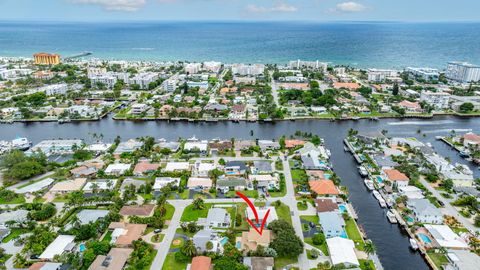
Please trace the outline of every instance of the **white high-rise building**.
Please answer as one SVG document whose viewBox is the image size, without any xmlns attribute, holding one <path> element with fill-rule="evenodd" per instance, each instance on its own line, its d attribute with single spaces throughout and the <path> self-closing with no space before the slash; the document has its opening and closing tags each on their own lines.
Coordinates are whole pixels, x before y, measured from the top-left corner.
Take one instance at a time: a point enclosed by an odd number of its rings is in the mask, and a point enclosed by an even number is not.
<svg viewBox="0 0 480 270">
<path fill-rule="evenodd" d="M 177 82 L 175 79 L 167 79 L 169 80 L 165 80 L 162 85 L 162 88 L 168 92 L 174 92 L 176 90 L 176 86 Z"/>
<path fill-rule="evenodd" d="M 68 88 L 66 83 L 63 83 L 59 84 L 55 84 L 46 86 L 41 88 L 40 90 L 44 92 L 45 92 L 45 94 L 49 96 L 54 95 L 63 95 L 67 93 Z"/>
<path fill-rule="evenodd" d="M 444 92 L 440 92 L 422 91 L 420 97 L 420 101 L 423 101 L 432 106 L 437 110 L 440 110 L 449 108 L 450 94 Z"/>
<path fill-rule="evenodd" d="M 136 84 L 140 86 L 140 89 L 148 89 L 150 83 L 154 82 L 155 81 L 159 78 L 158 73 L 152 72 L 146 72 L 144 73 L 140 73 L 136 75 L 132 78 L 130 78 L 128 83 L 131 84 Z"/>
<path fill-rule="evenodd" d="M 307 61 L 295 60 L 289 62 L 289 68 L 296 69 L 305 68 L 320 69 L 324 71 L 327 69 L 328 64 L 324 62 L 316 61 Z"/>
<path fill-rule="evenodd" d="M 471 64 L 466 62 L 449 62 L 447 65 L 446 74 L 445 74 L 448 79 L 459 82 L 465 83 L 472 82 L 476 82 L 480 81 L 480 66 Z"/>
<path fill-rule="evenodd" d="M 208 62 L 204 62 L 203 65 L 204 69 L 208 71 L 215 72 L 213 73 L 218 73 L 221 67 L 222 63 L 221 62 L 217 62 L 212 61 Z"/>
<path fill-rule="evenodd" d="M 232 72 L 233 74 L 237 74 L 243 76 L 252 76 L 261 75 L 264 73 L 265 65 L 261 64 L 245 65 L 247 64 L 233 64 L 232 67 Z"/>
<path fill-rule="evenodd" d="M 187 63 L 185 67 L 185 72 L 189 74 L 196 74 L 200 71 L 202 64 L 200 63 Z"/>
<path fill-rule="evenodd" d="M 427 68 L 421 68 L 407 67 L 406 71 L 415 77 L 419 77 L 426 81 L 437 81 L 439 78 L 439 73 L 437 69 Z"/>
<path fill-rule="evenodd" d="M 399 73 L 397 70 L 376 69 L 375 69 L 368 69 L 367 73 L 368 75 L 368 81 L 375 82 L 380 82 L 384 81 L 388 79 L 393 80 L 397 80 Z"/>
</svg>

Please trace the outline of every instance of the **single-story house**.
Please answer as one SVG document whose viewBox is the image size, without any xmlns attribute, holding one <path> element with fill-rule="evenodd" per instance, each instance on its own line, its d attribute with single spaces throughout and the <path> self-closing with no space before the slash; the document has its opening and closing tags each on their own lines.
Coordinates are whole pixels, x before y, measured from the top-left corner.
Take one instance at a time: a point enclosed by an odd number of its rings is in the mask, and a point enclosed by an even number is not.
<svg viewBox="0 0 480 270">
<path fill-rule="evenodd" d="M 318 195 L 339 195 L 340 193 L 338 189 L 333 182 L 334 181 L 328 180 L 311 180 L 308 182 L 312 192 L 314 192 Z"/>
<path fill-rule="evenodd" d="M 145 204 L 143 205 L 129 205 L 123 206 L 120 210 L 119 214 L 123 216 L 136 216 L 147 217 L 152 215 L 154 211 L 155 207 L 155 205 L 151 204 Z"/>
<path fill-rule="evenodd" d="M 168 162 L 165 168 L 165 171 L 168 172 L 181 171 L 185 171 L 190 170 L 190 166 L 189 162 Z"/>
<path fill-rule="evenodd" d="M 270 211 L 266 222 L 265 221 L 265 226 L 266 226 L 271 222 L 277 219 L 278 219 L 277 212 L 276 214 L 276 209 L 273 207 L 255 207 L 256 210 L 258 215 L 258 223 L 256 223 L 256 219 L 254 214 L 251 208 L 247 207 L 246 211 L 246 215 L 248 219 L 250 219 L 253 223 L 259 227 L 263 222 L 263 219 L 268 211 Z"/>
<path fill-rule="evenodd" d="M 112 190 L 116 185 L 118 180 L 116 179 L 102 179 L 104 180 L 99 180 L 91 181 L 87 182 L 83 188 L 84 193 L 92 193 L 95 191 L 101 191 Z"/>
<path fill-rule="evenodd" d="M 115 175 L 117 176 L 122 175 L 131 168 L 131 164 L 117 163 L 113 164 L 110 164 L 105 170 L 105 174 L 108 175 Z"/>
<path fill-rule="evenodd" d="M 22 194 L 29 194 L 40 191 L 50 186 L 54 183 L 54 179 L 50 178 L 46 178 L 46 179 L 41 180 L 20 188 L 14 190 L 15 193 Z"/>
<path fill-rule="evenodd" d="M 258 144 L 260 148 L 262 151 L 271 150 L 275 150 L 280 149 L 280 145 L 279 142 L 274 141 L 270 140 L 258 140 Z"/>
<path fill-rule="evenodd" d="M 331 260 L 333 265 L 337 265 L 342 264 L 347 267 L 357 267 L 360 265 L 355 252 L 355 245 L 353 241 L 349 239 L 347 239 L 340 237 L 333 237 L 326 240 Z"/>
<path fill-rule="evenodd" d="M 133 249 L 125 248 L 112 248 L 107 255 L 98 255 L 92 263 L 88 269 L 89 270 L 122 270 L 125 265 L 130 255 L 133 251 Z"/>
<path fill-rule="evenodd" d="M 256 146 L 256 142 L 253 140 L 236 140 L 234 144 L 234 147 L 236 151 L 239 151 L 248 149 Z"/>
<path fill-rule="evenodd" d="M 215 164 L 211 163 L 196 162 L 194 166 L 193 174 L 198 177 L 207 177 L 209 176 L 209 172 L 215 169 L 217 169 L 216 168 Z"/>
<path fill-rule="evenodd" d="M 440 210 L 433 205 L 429 200 L 425 199 L 411 199 L 407 201 L 407 207 L 412 210 L 414 218 L 417 221 L 422 223 L 443 224 L 443 216 Z"/>
<path fill-rule="evenodd" d="M 197 256 L 192 258 L 192 263 L 186 267 L 189 270 L 211 270 L 213 269 L 212 262 L 211 258 L 206 256 Z"/>
<path fill-rule="evenodd" d="M 187 186 L 190 189 L 210 189 L 213 185 L 213 183 L 211 179 L 209 178 L 203 178 L 191 177 L 188 179 Z"/>
<path fill-rule="evenodd" d="M 316 209 L 318 213 L 331 212 L 339 212 L 338 203 L 337 205 L 336 199 L 332 197 L 327 197 L 329 198 L 319 198 L 315 200 L 315 203 Z"/>
<path fill-rule="evenodd" d="M 53 242 L 49 244 L 42 254 L 38 257 L 40 258 L 38 259 L 52 261 L 55 255 L 61 255 L 65 252 L 70 251 L 75 247 L 75 243 L 74 242 L 75 236 L 71 235 L 59 235 Z"/>
<path fill-rule="evenodd" d="M 143 162 L 139 162 L 135 167 L 133 173 L 137 176 L 141 176 L 148 173 L 155 172 L 160 166 L 160 164 L 156 163 Z"/>
<path fill-rule="evenodd" d="M 273 176 L 268 174 L 256 175 L 251 174 L 248 178 L 250 183 L 253 185 L 253 182 L 256 181 L 257 183 L 257 187 L 267 188 L 268 190 L 279 189 L 279 180 L 277 176 Z"/>
<path fill-rule="evenodd" d="M 49 191 L 50 193 L 55 194 L 64 194 L 69 193 L 75 191 L 81 190 L 84 185 L 86 184 L 87 180 L 86 178 L 77 178 L 73 180 L 67 180 L 54 184 L 53 186 Z"/>
<path fill-rule="evenodd" d="M 229 161 L 225 164 L 224 168 L 225 174 L 228 175 L 238 175 L 245 174 L 245 173 L 247 169 L 246 163 L 242 161 Z"/>
<path fill-rule="evenodd" d="M 408 186 L 409 179 L 406 175 L 395 169 L 384 169 L 383 172 L 383 176 L 385 176 L 388 181 L 392 182 L 392 184 L 394 184 L 398 187 L 404 187 Z"/>
<path fill-rule="evenodd" d="M 340 213 L 336 212 L 319 212 L 318 215 L 320 224 L 323 232 L 326 238 L 337 237 L 346 237 L 346 234 L 344 229 L 346 224 L 343 218 Z"/>
<path fill-rule="evenodd" d="M 211 229 L 203 229 L 199 231 L 192 237 L 192 240 L 196 248 L 198 253 L 202 253 L 206 251 L 209 251 L 217 253 L 218 252 L 223 252 L 223 247 L 221 243 L 220 242 L 221 239 L 217 233 L 217 232 Z M 212 247 L 211 249 L 207 249 L 206 245 L 208 242 L 212 243 Z"/>
<path fill-rule="evenodd" d="M 6 223 L 9 221 L 14 221 L 20 223 L 26 221 L 28 216 L 28 212 L 27 210 L 19 209 L 20 210 L 9 211 L 5 211 L 0 214 L 0 226 L 6 226 Z"/>
<path fill-rule="evenodd" d="M 231 223 L 231 219 L 230 215 L 226 210 L 225 208 L 215 207 L 209 209 L 207 216 L 205 220 L 205 225 L 210 227 L 217 228 L 226 228 L 230 227 Z"/>
<path fill-rule="evenodd" d="M 179 186 L 180 180 L 181 180 L 180 178 L 164 177 L 157 177 L 155 180 L 155 182 L 153 188 L 154 191 L 160 191 L 161 189 L 169 184 L 173 185 L 174 186 Z"/>
<path fill-rule="evenodd" d="M 249 251 L 253 251 L 257 250 L 257 247 L 260 246 L 268 247 L 270 243 L 273 239 L 273 234 L 270 230 L 266 229 L 264 229 L 261 235 L 256 231 L 252 228 L 247 232 L 242 232 L 241 240 L 241 244 L 239 249 L 242 250 L 246 253 Z"/>
<path fill-rule="evenodd" d="M 109 226 L 109 230 L 113 230 L 111 237 L 112 237 L 110 244 L 114 244 L 118 247 L 127 247 L 131 245 L 133 241 L 140 239 L 148 226 L 145 224 L 133 224 L 122 222 L 112 222 Z"/>
<path fill-rule="evenodd" d="M 221 178 L 217 179 L 216 184 L 217 189 L 220 189 L 226 191 L 227 189 L 232 190 L 245 190 L 247 187 L 247 182 L 245 178 L 237 177 L 223 177 L 225 178 Z"/>
<path fill-rule="evenodd" d="M 435 241 L 439 246 L 444 248 L 459 249 L 469 249 L 469 245 L 447 225 L 436 225 L 426 224 L 424 226 Z"/>
<path fill-rule="evenodd" d="M 253 169 L 252 167 L 251 169 L 253 174 L 266 174 L 271 173 L 273 172 L 272 165 L 271 161 L 267 161 L 262 160 L 258 161 L 254 161 Z"/>
</svg>

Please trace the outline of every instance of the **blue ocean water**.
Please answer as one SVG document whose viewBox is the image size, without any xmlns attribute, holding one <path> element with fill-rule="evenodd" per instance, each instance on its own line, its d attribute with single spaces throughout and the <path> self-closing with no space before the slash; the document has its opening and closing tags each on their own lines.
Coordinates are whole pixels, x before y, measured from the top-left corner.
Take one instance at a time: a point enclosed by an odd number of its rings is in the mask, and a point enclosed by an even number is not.
<svg viewBox="0 0 480 270">
<path fill-rule="evenodd" d="M 144 60 L 187 60 L 192 61 L 215 60 L 229 63 L 244 62 L 284 63 L 295 59 L 318 60 L 361 67 L 398 68 L 409 66 L 425 66 L 444 68 L 448 61 L 457 60 L 468 61 L 480 64 L 480 23 L 387 23 L 383 22 L 315 23 L 285 22 L 162 22 L 128 23 L 67 23 L 23 22 L 0 22 L 0 56 L 30 56 L 34 53 L 42 51 L 60 53 L 63 57 L 85 51 L 92 51 L 95 57 L 107 59 Z"/>
</svg>

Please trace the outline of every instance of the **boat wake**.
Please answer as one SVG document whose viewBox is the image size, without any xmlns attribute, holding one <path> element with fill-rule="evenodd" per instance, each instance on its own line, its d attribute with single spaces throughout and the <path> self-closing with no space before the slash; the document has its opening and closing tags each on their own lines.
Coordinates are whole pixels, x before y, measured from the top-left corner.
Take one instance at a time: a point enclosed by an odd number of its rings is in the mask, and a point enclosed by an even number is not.
<svg viewBox="0 0 480 270">
<path fill-rule="evenodd" d="M 132 48 L 132 50 L 143 51 L 151 51 L 155 50 L 155 48 L 147 47 L 143 48 L 141 47 L 139 48 Z"/>
<path fill-rule="evenodd" d="M 394 126 L 413 125 L 423 126 L 434 125 L 453 124 L 454 122 L 455 121 L 447 120 L 441 120 L 437 121 L 411 121 L 395 122 L 391 122 L 387 123 L 387 125 Z"/>
</svg>

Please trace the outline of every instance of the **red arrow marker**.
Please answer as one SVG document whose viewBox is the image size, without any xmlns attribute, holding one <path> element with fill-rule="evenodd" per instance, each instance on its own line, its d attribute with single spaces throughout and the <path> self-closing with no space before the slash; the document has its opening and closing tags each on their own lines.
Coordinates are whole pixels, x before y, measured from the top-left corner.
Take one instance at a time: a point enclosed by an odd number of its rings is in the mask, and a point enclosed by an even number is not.
<svg viewBox="0 0 480 270">
<path fill-rule="evenodd" d="M 254 230 L 261 235 L 262 235 L 265 224 L 267 219 L 270 212 L 270 209 L 268 209 L 264 217 L 263 218 L 262 223 L 260 229 L 258 229 L 252 221 L 246 217 L 247 222 L 251 225 Z M 259 223 L 258 214 L 254 205 L 245 195 L 238 191 L 235 193 L 244 200 L 249 206 L 252 210 L 254 214 L 256 221 L 257 225 Z"/>
</svg>

